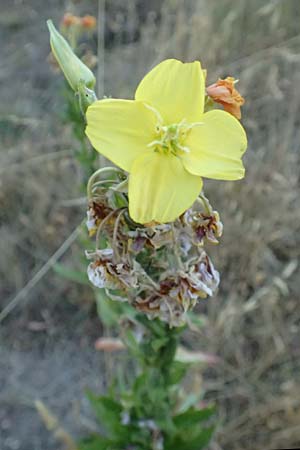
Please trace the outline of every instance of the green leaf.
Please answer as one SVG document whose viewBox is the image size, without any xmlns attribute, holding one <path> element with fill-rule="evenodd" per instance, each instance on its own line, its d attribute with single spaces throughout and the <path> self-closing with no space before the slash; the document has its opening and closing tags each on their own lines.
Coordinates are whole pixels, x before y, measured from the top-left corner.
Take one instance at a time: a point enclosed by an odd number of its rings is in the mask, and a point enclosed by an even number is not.
<svg viewBox="0 0 300 450">
<path fill-rule="evenodd" d="M 207 322 L 207 318 L 203 315 L 200 315 L 196 313 L 193 311 L 189 311 L 188 314 L 188 316 L 193 325 L 194 325 L 199 328 L 199 330 L 205 326 Z"/>
<path fill-rule="evenodd" d="M 136 431 L 140 430 L 131 425 L 123 425 L 121 422 L 121 418 L 122 406 L 111 398 L 107 397 L 95 397 L 91 400 L 92 402 L 93 408 L 97 416 L 100 423 L 105 429 L 108 434 L 108 437 L 112 440 L 108 440 L 113 444 L 110 448 L 113 450 L 116 449 L 123 449 L 129 445 L 132 441 L 132 437 Z"/>
<path fill-rule="evenodd" d="M 187 435 L 186 431 L 182 431 L 182 434 L 176 436 L 171 439 L 167 438 L 165 443 L 164 450 L 200 450 L 206 448 L 211 439 L 213 434 L 215 430 L 214 426 L 205 428 L 195 432 L 191 437 L 190 434 L 190 430 Z"/>
<path fill-rule="evenodd" d="M 173 337 L 169 339 L 168 345 L 165 346 L 162 350 L 160 354 L 160 365 L 163 367 L 167 367 L 173 362 L 175 355 L 177 347 L 177 341 L 176 337 Z"/>
<path fill-rule="evenodd" d="M 103 426 L 110 432 L 114 434 L 119 432 L 121 426 L 122 428 L 121 419 L 122 405 L 110 397 L 104 396 L 96 396 L 92 393 L 88 391 L 87 396 L 93 408 L 98 419 Z"/>
<path fill-rule="evenodd" d="M 61 276 L 69 280 L 82 284 L 89 284 L 88 278 L 86 272 L 68 268 L 63 264 L 59 263 L 56 263 L 53 267 L 54 271 Z"/>
<path fill-rule="evenodd" d="M 208 407 L 200 410 L 192 407 L 184 412 L 173 417 L 173 422 L 176 429 L 175 434 L 167 436 L 166 439 L 165 450 L 170 450 L 176 448 L 176 450 L 199 450 L 206 447 L 211 438 L 215 428 L 214 426 L 206 427 L 200 427 L 201 422 L 208 420 L 215 412 L 215 407 Z"/>
<path fill-rule="evenodd" d="M 135 432 L 140 430 L 132 425 L 123 425 L 121 422 L 121 414 L 123 410 L 122 405 L 111 397 L 105 396 L 96 396 L 92 393 L 88 391 L 87 395 L 99 421 L 109 434 L 111 436 L 111 440 L 112 446 L 106 448 L 116 449 L 123 448 L 132 442 L 132 437 Z"/>
<path fill-rule="evenodd" d="M 189 408 L 193 406 L 195 407 L 195 406 L 199 404 L 199 403 L 202 398 L 202 392 L 197 392 L 199 393 L 191 393 L 185 396 L 185 398 L 179 408 L 180 413 L 184 412 Z"/>
<path fill-rule="evenodd" d="M 99 435 L 93 435 L 89 437 L 80 441 L 77 445 L 78 445 L 78 450 L 112 450 L 117 448 L 114 446 L 112 441 L 106 438 Z"/>
<path fill-rule="evenodd" d="M 104 289 L 96 289 L 95 292 L 97 307 L 98 314 L 101 320 L 106 326 L 111 327 L 118 324 L 119 318 L 120 320 L 120 315 L 117 307 L 118 305 L 108 298 L 106 294 Z"/>
<path fill-rule="evenodd" d="M 188 366 L 189 365 L 176 361 L 171 365 L 169 372 L 168 379 L 168 384 L 171 385 L 177 384 L 182 380 L 186 373 Z"/>
<path fill-rule="evenodd" d="M 182 428 L 186 429 L 188 427 L 193 427 L 199 423 L 200 422 L 207 420 L 213 415 L 215 414 L 216 410 L 214 406 L 210 407 L 209 407 L 198 410 L 192 407 L 190 408 L 186 411 L 173 417 L 174 424 L 175 424 L 177 428 Z"/>
<path fill-rule="evenodd" d="M 143 354 L 141 352 L 140 346 L 134 334 L 131 330 L 127 329 L 124 336 L 124 340 L 125 344 L 131 353 L 138 359 L 143 358 Z"/>
<path fill-rule="evenodd" d="M 202 430 L 190 441 L 188 447 L 184 450 L 199 450 L 206 447 L 210 441 L 215 430 L 215 426 L 211 426 Z"/>
<path fill-rule="evenodd" d="M 154 351 L 156 352 L 160 349 L 168 342 L 168 338 L 166 337 L 161 338 L 154 339 L 151 341 L 151 345 Z"/>
<path fill-rule="evenodd" d="M 135 314 L 135 310 L 129 304 L 115 301 L 110 299 L 106 294 L 104 289 L 95 289 L 95 293 L 98 313 L 99 317 L 104 324 L 110 327 L 118 325 L 120 320 L 122 316 L 132 317 L 133 318 Z"/>
<path fill-rule="evenodd" d="M 116 208 L 128 207 L 128 202 L 125 197 L 121 193 L 115 192 L 114 195 L 114 199 Z"/>
<path fill-rule="evenodd" d="M 137 314 L 136 319 L 137 320 L 147 328 L 154 336 L 159 337 L 164 337 L 167 335 L 167 331 L 172 332 L 169 330 L 167 330 L 166 325 L 159 320 L 157 319 L 151 320 L 147 318 L 144 314 Z"/>
</svg>

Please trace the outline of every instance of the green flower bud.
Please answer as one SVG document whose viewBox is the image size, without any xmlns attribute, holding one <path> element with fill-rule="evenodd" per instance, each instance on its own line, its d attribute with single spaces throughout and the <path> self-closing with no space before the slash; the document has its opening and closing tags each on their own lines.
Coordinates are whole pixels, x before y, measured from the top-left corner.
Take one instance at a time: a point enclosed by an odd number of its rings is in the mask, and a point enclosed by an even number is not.
<svg viewBox="0 0 300 450">
<path fill-rule="evenodd" d="M 96 80 L 91 70 L 77 57 L 64 37 L 56 29 L 51 20 L 48 20 L 47 23 L 50 34 L 50 43 L 53 54 L 60 67 L 72 89 L 77 92 L 79 87 L 83 84 L 90 89 L 94 87 Z"/>
</svg>

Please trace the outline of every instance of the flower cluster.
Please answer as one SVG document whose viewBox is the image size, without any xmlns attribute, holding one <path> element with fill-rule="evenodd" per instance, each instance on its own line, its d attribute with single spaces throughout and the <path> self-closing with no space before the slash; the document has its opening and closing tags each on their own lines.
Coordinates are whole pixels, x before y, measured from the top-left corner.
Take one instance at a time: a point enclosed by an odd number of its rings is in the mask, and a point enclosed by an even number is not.
<svg viewBox="0 0 300 450">
<path fill-rule="evenodd" d="M 237 180 L 243 178 L 245 172 L 242 158 L 247 146 L 246 133 L 238 120 L 243 99 L 234 87 L 235 79 L 230 77 L 205 88 L 206 74 L 199 62 L 185 63 L 175 60 L 166 60 L 155 67 L 146 75 L 137 88 L 134 100 L 106 99 L 96 101 L 89 106 L 86 113 L 87 123 L 86 134 L 95 148 L 119 167 L 101 169 L 91 177 L 88 187 L 89 207 L 87 224 L 90 235 L 96 234 L 96 251 L 87 254 L 92 260 L 88 269 L 89 280 L 97 287 L 104 288 L 110 298 L 127 301 L 150 318 L 158 317 L 172 326 L 178 326 L 185 322 L 187 312 L 193 308 L 199 299 L 214 295 L 219 283 L 219 276 L 203 247 L 207 243 L 217 244 L 223 229 L 218 212 L 214 211 L 206 197 L 202 194 L 203 177 L 225 180 Z M 108 172 L 113 170 L 111 178 L 96 180 Z M 211 109 L 217 104 L 221 104 L 225 110 Z"/>
<path fill-rule="evenodd" d="M 94 16 L 88 15 L 81 17 L 74 15 L 71 13 L 65 13 L 63 17 L 61 22 L 61 26 L 62 30 L 67 29 L 73 27 L 78 27 L 82 29 L 83 30 L 93 30 L 96 28 L 97 22 L 96 18 Z"/>
<path fill-rule="evenodd" d="M 162 320 L 169 323 L 174 326 L 179 326 L 183 324 L 185 320 L 185 314 L 195 306 L 200 298 L 205 298 L 214 294 L 219 284 L 219 273 L 215 270 L 211 261 L 205 251 L 199 252 L 199 257 L 195 258 L 194 263 L 192 260 L 182 269 L 167 271 L 162 274 L 162 279 L 157 290 L 153 290 L 143 297 L 138 297 L 133 301 L 133 305 L 140 311 L 144 312 L 151 318 L 158 317 Z"/>
<path fill-rule="evenodd" d="M 194 307 L 199 300 L 215 293 L 219 283 L 219 275 L 203 247 L 206 242 L 216 243 L 222 232 L 222 225 L 217 212 L 212 209 L 207 199 L 202 194 L 194 205 L 171 224 L 150 224 L 146 226 L 133 222 L 125 205 L 129 196 L 121 186 L 125 184 L 118 179 L 106 183 L 104 179 L 99 182 L 95 176 L 93 183 L 90 187 L 92 196 L 87 213 L 87 227 L 90 235 L 96 237 L 96 250 L 86 252 L 86 256 L 91 261 L 88 267 L 88 278 L 95 287 L 104 289 L 109 298 L 123 302 L 127 301 L 139 311 L 144 313 L 151 319 L 157 317 L 173 326 L 181 326 L 186 320 L 186 313 Z"/>
</svg>

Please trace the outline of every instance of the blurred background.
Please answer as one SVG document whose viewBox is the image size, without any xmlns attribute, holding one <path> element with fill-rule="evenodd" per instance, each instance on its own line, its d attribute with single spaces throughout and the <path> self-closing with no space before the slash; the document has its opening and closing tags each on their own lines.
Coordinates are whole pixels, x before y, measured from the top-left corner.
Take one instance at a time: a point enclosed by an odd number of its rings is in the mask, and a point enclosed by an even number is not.
<svg viewBox="0 0 300 450">
<path fill-rule="evenodd" d="M 218 406 L 220 427 L 210 450 L 252 450 L 300 447 L 300 310 L 299 306 L 300 208 L 299 162 L 300 156 L 300 0 L 105 0 L 64 1 L 60 0 L 0 0 L 0 308 L 14 306 L 8 314 L 0 316 L 0 449 L 5 450 L 50 450 L 59 448 L 53 437 L 44 427 L 34 407 L 34 400 L 39 398 L 53 411 L 67 430 L 76 437 L 92 424 L 83 389 L 103 390 L 111 366 L 94 347 L 95 340 L 107 332 L 97 317 L 93 292 L 88 285 L 72 281 L 72 271 L 81 267 L 82 246 L 72 233 L 85 216 L 82 168 L 74 158 L 74 140 L 70 127 L 64 120 L 63 76 L 54 71 L 49 61 L 49 38 L 45 20 L 51 18 L 58 27 L 65 11 L 80 15 L 91 14 L 98 18 L 99 39 L 96 31 L 90 35 L 87 46 L 99 59 L 98 87 L 100 95 L 131 98 L 140 79 L 153 65 L 166 58 L 173 57 L 187 61 L 199 59 L 208 71 L 207 84 L 229 75 L 239 79 L 238 89 L 246 99 L 242 120 L 249 136 L 249 148 L 245 157 L 246 179 L 239 182 L 206 182 L 206 193 L 214 207 L 220 212 L 225 229 L 220 247 L 209 250 L 222 277 L 219 294 L 200 307 L 202 326 L 200 332 L 186 337 L 189 348 L 220 356 L 220 362 L 212 367 L 204 366 L 197 376 L 206 400 L 214 400 Z M 61 255 L 60 260 L 69 271 L 68 279 L 53 269 L 53 255 L 59 248 Z"/>
</svg>

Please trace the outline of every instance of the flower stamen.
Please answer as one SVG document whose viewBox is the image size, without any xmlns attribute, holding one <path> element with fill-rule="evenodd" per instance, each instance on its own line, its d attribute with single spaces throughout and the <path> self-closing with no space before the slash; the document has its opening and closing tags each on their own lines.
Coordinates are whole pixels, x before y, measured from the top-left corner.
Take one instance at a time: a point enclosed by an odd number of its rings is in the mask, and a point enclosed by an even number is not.
<svg viewBox="0 0 300 450">
<path fill-rule="evenodd" d="M 184 153 L 190 153 L 190 148 L 184 144 L 190 130 L 195 127 L 203 124 L 202 122 L 188 123 L 185 118 L 179 124 L 162 125 L 161 118 L 158 112 L 153 108 L 147 105 L 147 107 L 155 112 L 159 120 L 156 126 L 155 131 L 158 136 L 158 138 L 149 143 L 148 146 L 149 148 L 153 148 L 155 152 L 159 152 L 167 154 L 172 154 L 178 157 Z"/>
</svg>

